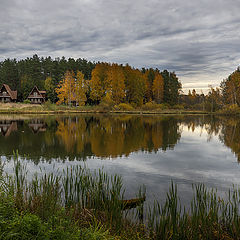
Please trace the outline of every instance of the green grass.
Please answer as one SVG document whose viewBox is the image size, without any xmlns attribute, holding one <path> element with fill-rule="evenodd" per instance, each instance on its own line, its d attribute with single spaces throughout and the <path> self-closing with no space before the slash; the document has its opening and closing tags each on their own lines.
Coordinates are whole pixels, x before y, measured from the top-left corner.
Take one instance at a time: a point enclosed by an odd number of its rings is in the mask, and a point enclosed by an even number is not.
<svg viewBox="0 0 240 240">
<path fill-rule="evenodd" d="M 0 176 L 0 239 L 240 239 L 240 221 L 239 216 L 240 190 L 234 188 L 229 190 L 226 198 L 220 198 L 214 189 L 209 190 L 203 184 L 193 185 L 193 199 L 188 210 L 182 205 L 178 195 L 177 185 L 171 184 L 164 203 L 156 202 L 144 210 L 143 205 L 137 206 L 134 216 L 130 219 L 125 217 L 128 213 L 124 208 L 123 202 L 124 196 L 124 191 L 121 177 L 117 175 L 110 176 L 102 170 L 91 171 L 86 167 L 76 166 L 48 174 L 44 173 L 29 180 L 26 168 L 15 155 L 14 173 L 11 177 L 1 169 Z M 140 189 L 137 197 L 144 198 L 146 189 Z"/>
</svg>

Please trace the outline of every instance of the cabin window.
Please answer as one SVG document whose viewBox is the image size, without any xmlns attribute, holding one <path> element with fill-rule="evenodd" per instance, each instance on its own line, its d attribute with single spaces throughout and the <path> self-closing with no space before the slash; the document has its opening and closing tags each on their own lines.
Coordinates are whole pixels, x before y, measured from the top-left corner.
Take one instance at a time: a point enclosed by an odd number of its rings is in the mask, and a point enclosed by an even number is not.
<svg viewBox="0 0 240 240">
<path fill-rule="evenodd" d="M 34 97 L 37 97 L 37 92 L 34 92 Z"/>
<path fill-rule="evenodd" d="M 7 92 L 5 91 L 3 91 L 3 96 L 6 96 L 7 94 Z"/>
</svg>

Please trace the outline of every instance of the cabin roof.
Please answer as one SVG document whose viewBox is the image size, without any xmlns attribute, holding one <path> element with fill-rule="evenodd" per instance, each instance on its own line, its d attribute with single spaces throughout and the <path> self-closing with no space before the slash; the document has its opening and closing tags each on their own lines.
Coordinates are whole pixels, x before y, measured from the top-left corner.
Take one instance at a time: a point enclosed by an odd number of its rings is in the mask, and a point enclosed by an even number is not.
<svg viewBox="0 0 240 240">
<path fill-rule="evenodd" d="M 16 100 L 17 98 L 17 91 L 12 91 L 10 87 L 6 84 L 3 84 L 2 88 L 0 89 L 2 89 L 4 86 L 10 96 L 12 100 Z"/>
<path fill-rule="evenodd" d="M 46 94 L 46 91 L 38 91 L 40 90 L 36 87 L 38 86 L 34 86 L 29 95 L 28 98 L 32 98 L 31 95 L 35 89 L 37 91 L 39 96 L 36 98 L 44 98 L 43 94 Z"/>
</svg>

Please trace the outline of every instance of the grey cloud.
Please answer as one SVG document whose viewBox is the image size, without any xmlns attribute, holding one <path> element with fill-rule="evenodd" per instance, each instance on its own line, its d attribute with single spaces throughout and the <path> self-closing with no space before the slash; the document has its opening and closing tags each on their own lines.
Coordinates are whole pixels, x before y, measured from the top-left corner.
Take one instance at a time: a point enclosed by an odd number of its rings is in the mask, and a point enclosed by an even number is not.
<svg viewBox="0 0 240 240">
<path fill-rule="evenodd" d="M 226 1 L 222 0 L 179 1 L 175 0 L 151 0 L 147 1 L 141 0 L 132 1 L 128 0 L 117 1 L 111 0 L 71 0 L 67 1 L 59 0 L 44 0 L 40 1 L 28 0 L 19 1 L 15 0 L 0 0 L 1 5 L 0 12 L 0 60 L 9 57 L 23 58 L 37 53 L 41 56 L 48 56 L 57 57 L 61 55 L 68 57 L 83 57 L 89 60 L 128 63 L 136 67 L 154 67 L 175 71 L 184 85 L 188 86 L 195 82 L 200 86 L 199 82 L 202 81 L 201 87 L 218 83 L 236 68 L 240 61 L 239 51 L 240 47 L 239 14 L 240 2 L 233 0 Z"/>
</svg>

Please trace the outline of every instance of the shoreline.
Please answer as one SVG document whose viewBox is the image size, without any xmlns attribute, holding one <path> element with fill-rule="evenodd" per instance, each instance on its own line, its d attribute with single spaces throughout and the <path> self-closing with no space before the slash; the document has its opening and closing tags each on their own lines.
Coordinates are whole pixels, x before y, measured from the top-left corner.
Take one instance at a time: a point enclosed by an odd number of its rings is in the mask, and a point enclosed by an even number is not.
<svg viewBox="0 0 240 240">
<path fill-rule="evenodd" d="M 17 103 L 9 104 L 10 103 L 4 104 L 0 104 L 0 114 L 23 114 L 21 115 L 29 114 L 36 115 L 34 114 L 48 115 L 52 115 L 75 114 L 110 114 L 114 115 L 117 114 L 124 115 L 122 114 L 137 115 L 218 115 L 227 116 L 231 115 L 235 116 L 240 114 L 237 112 L 211 112 L 198 110 L 182 109 L 149 109 L 149 110 L 138 108 L 140 109 L 122 110 L 102 109 L 98 106 L 81 106 L 79 107 L 59 106 L 55 104 L 47 105 L 22 104 Z"/>
<path fill-rule="evenodd" d="M 118 114 L 147 115 L 208 115 L 217 114 L 215 113 L 204 112 L 198 111 L 160 111 L 162 112 L 156 111 L 143 111 L 139 110 L 133 111 L 111 111 L 91 110 L 65 110 L 49 111 L 45 110 L 41 111 L 31 111 L 27 110 L 23 111 L 23 110 L 18 111 L 14 110 L 4 110 L 0 109 L 0 114 L 42 114 L 46 115 L 51 114 Z"/>
</svg>

